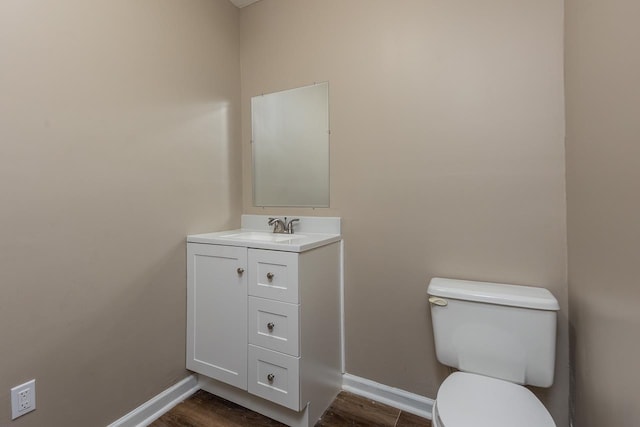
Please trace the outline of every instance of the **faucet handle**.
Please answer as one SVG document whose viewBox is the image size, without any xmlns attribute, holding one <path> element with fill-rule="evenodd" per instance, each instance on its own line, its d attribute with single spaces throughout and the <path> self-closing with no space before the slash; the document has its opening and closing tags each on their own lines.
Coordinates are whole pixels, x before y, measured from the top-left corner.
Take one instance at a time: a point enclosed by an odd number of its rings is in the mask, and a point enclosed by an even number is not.
<svg viewBox="0 0 640 427">
<path fill-rule="evenodd" d="M 285 223 L 282 219 L 278 218 L 269 218 L 268 223 L 269 226 L 273 226 L 274 227 L 273 232 L 276 233 L 284 233 L 285 231 Z"/>
<path fill-rule="evenodd" d="M 300 221 L 300 219 L 296 218 L 289 220 L 286 225 L 287 233 L 290 234 L 294 234 L 294 223 Z"/>
</svg>

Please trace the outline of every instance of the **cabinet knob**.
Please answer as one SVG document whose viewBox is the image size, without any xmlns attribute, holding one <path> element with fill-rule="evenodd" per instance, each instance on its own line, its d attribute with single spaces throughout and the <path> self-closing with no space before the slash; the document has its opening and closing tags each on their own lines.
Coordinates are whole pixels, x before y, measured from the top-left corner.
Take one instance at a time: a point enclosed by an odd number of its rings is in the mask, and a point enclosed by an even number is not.
<svg viewBox="0 0 640 427">
<path fill-rule="evenodd" d="M 275 326 L 276 325 L 272 322 L 268 322 L 270 323 L 267 323 L 267 327 L 269 331 L 273 331 L 273 330 Z"/>
<path fill-rule="evenodd" d="M 244 272 L 245 271 L 244 268 L 240 267 L 238 267 L 237 270 L 237 274 L 241 276 L 242 276 L 242 275 Z"/>
<path fill-rule="evenodd" d="M 269 382 L 273 382 L 275 378 L 275 375 L 271 373 L 267 375 L 267 378 Z"/>
<path fill-rule="evenodd" d="M 274 277 L 275 276 L 274 273 L 270 272 L 268 272 L 267 275 L 266 274 L 268 280 L 271 281 Z"/>
</svg>

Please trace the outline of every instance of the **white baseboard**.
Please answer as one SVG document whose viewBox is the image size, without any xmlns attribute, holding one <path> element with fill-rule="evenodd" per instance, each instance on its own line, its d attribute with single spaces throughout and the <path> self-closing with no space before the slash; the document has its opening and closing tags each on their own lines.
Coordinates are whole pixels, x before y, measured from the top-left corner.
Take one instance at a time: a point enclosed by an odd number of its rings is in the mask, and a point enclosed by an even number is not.
<svg viewBox="0 0 640 427">
<path fill-rule="evenodd" d="M 430 420 L 432 419 L 432 412 L 434 401 L 426 397 L 395 388 L 346 373 L 343 376 L 343 382 L 342 389 L 349 392 L 374 400 Z"/>
<path fill-rule="evenodd" d="M 124 416 L 112 423 L 106 427 L 146 427 L 176 405 L 200 389 L 196 375 L 191 375 L 162 392 Z"/>
<path fill-rule="evenodd" d="M 346 373 L 343 376 L 342 390 L 347 391 L 428 419 L 432 419 L 433 400 L 426 397 L 395 388 Z M 196 375 L 191 375 L 167 389 L 106 427 L 146 427 L 173 407 L 193 394 L 201 388 Z"/>
</svg>

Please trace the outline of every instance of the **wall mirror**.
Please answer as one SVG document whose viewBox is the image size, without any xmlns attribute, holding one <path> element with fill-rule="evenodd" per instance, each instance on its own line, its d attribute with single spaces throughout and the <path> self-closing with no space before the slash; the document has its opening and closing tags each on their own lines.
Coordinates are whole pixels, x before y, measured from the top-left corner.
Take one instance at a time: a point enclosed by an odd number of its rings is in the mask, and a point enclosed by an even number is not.
<svg viewBox="0 0 640 427">
<path fill-rule="evenodd" d="M 329 132 L 328 82 L 307 86 L 253 97 L 251 101 L 252 125 L 253 191 L 254 206 L 329 207 Z"/>
</svg>

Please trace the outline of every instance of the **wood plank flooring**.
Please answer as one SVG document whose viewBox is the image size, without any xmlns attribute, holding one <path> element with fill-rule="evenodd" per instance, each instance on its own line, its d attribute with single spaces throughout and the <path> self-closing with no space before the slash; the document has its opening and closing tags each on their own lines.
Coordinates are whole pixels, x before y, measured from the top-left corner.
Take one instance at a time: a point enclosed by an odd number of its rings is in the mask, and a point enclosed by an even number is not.
<svg viewBox="0 0 640 427">
<path fill-rule="evenodd" d="M 150 427 L 283 427 L 283 424 L 204 391 L 200 390 L 192 396 L 152 423 Z M 323 415 L 315 427 L 431 427 L 431 422 L 425 419 L 389 406 L 346 392 L 341 392 Z"/>
</svg>

